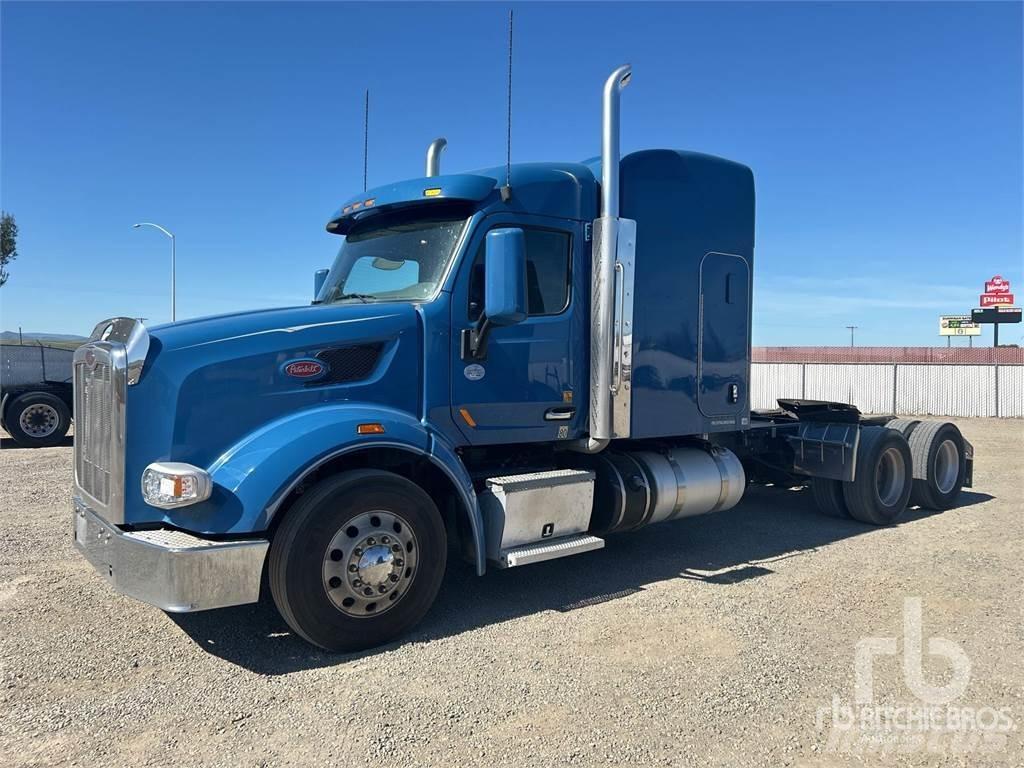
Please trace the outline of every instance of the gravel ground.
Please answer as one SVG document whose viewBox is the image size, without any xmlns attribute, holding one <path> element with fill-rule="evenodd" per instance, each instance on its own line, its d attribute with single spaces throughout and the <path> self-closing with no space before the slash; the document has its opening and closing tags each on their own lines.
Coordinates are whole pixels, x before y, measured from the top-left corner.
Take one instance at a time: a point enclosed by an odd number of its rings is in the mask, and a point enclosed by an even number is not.
<svg viewBox="0 0 1024 768">
<path fill-rule="evenodd" d="M 477 578 L 462 564 L 451 566 L 438 602 L 422 625 L 402 643 L 349 657 L 324 654 L 295 639 L 268 604 L 175 617 L 114 594 L 72 549 L 69 491 L 71 447 L 23 451 L 4 438 L 0 452 L 0 672 L 0 765 L 175 765 L 539 765 L 1022 765 L 1024 650 L 1021 545 L 1024 422 L 977 419 L 957 422 L 978 451 L 974 486 L 957 509 L 939 515 L 913 510 L 900 525 L 882 530 L 819 515 L 806 492 L 761 489 L 727 513 L 675 522 L 613 539 L 599 552 Z M 943 637 L 959 645 L 971 662 L 970 685 L 951 707 L 1006 709 L 1016 728 L 1006 733 L 984 732 L 984 741 L 954 742 L 946 733 L 928 742 L 873 747 L 865 742 L 830 742 L 829 717 L 816 724 L 819 708 L 853 700 L 855 643 L 864 637 L 901 637 L 905 597 L 922 598 L 924 637 Z M 875 660 L 875 703 L 918 706 L 896 656 Z M 924 678 L 936 686 L 950 679 L 949 667 L 925 647 Z"/>
</svg>

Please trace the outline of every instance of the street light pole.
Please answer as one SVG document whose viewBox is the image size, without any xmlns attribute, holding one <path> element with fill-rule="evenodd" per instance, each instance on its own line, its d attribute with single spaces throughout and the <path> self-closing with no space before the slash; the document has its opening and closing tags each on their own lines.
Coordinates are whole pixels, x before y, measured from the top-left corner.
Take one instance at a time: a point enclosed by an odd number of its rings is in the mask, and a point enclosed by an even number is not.
<svg viewBox="0 0 1024 768">
<path fill-rule="evenodd" d="M 171 244 L 171 322 L 176 321 L 176 264 L 175 241 L 175 235 L 163 227 L 157 224 L 148 222 L 133 224 L 133 228 L 145 227 L 151 227 L 157 229 L 170 238 Z"/>
<path fill-rule="evenodd" d="M 850 330 L 850 346 L 853 347 L 854 345 L 854 331 L 859 327 L 854 325 L 849 326 L 845 327 Z"/>
</svg>

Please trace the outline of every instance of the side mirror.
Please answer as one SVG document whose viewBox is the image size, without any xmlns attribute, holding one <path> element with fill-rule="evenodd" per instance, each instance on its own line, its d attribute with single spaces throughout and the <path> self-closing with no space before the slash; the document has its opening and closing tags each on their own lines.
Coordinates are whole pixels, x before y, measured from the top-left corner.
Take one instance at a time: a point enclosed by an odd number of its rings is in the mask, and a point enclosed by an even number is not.
<svg viewBox="0 0 1024 768">
<path fill-rule="evenodd" d="M 485 242 L 485 267 L 484 308 L 476 327 L 463 330 L 461 340 L 462 359 L 467 360 L 482 360 L 486 358 L 487 340 L 492 327 L 512 325 L 523 321 L 527 316 L 526 263 L 525 234 L 521 228 L 501 228 L 488 232 Z"/>
<path fill-rule="evenodd" d="M 486 275 L 484 311 L 487 319 L 493 326 L 504 326 L 517 324 L 527 317 L 526 280 L 526 261 L 525 238 L 523 230 L 518 228 L 500 228 L 487 233 L 485 249 L 485 269 Z"/>
<path fill-rule="evenodd" d="M 314 292 L 313 297 L 314 301 L 317 299 L 329 273 L 329 269 L 320 269 L 315 271 L 314 276 Z"/>
</svg>

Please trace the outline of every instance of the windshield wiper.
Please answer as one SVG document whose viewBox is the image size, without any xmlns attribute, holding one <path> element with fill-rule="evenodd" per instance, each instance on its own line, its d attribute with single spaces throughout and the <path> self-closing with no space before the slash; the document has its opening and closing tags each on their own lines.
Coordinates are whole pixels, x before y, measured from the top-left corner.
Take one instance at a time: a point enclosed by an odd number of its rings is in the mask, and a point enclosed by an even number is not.
<svg viewBox="0 0 1024 768">
<path fill-rule="evenodd" d="M 352 293 L 344 293 L 337 296 L 335 300 L 358 299 L 364 303 L 368 303 L 369 300 L 377 298 L 374 294 Z"/>
</svg>

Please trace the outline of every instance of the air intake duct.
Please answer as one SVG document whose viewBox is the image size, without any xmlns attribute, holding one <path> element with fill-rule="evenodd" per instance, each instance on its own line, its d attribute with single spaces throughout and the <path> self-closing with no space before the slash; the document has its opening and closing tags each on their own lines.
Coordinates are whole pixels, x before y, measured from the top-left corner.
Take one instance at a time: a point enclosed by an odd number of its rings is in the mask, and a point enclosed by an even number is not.
<svg viewBox="0 0 1024 768">
<path fill-rule="evenodd" d="M 744 469 L 735 454 L 722 447 L 712 446 L 708 448 L 677 447 L 661 451 L 607 451 L 587 457 L 581 462 L 596 473 L 594 506 L 589 532 L 598 535 L 635 529 L 653 523 L 725 510 L 737 505 L 744 492 L 746 482 Z"/>
</svg>

